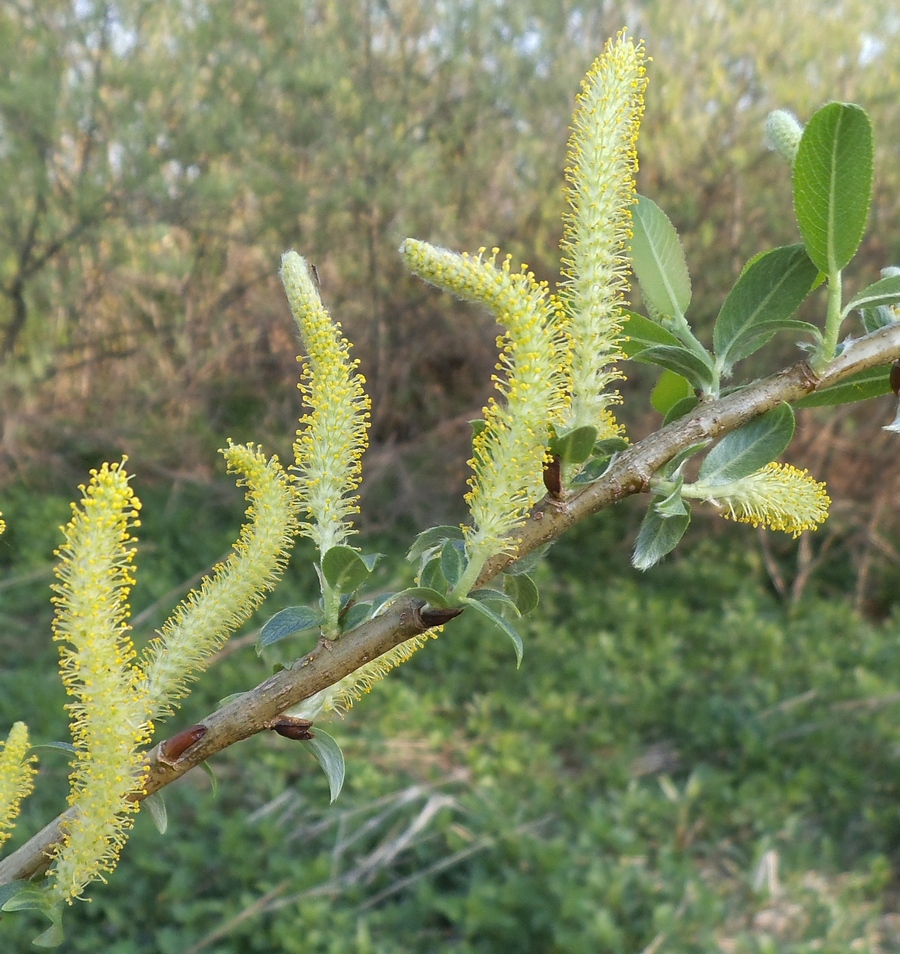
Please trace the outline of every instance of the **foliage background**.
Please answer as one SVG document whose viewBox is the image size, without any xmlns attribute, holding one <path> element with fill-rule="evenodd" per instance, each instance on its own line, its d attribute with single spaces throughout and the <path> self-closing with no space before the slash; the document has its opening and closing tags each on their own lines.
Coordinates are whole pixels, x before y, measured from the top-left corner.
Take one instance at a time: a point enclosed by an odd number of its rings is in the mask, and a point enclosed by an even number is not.
<svg viewBox="0 0 900 954">
<path fill-rule="evenodd" d="M 468 306 L 437 295 L 403 273 L 395 248 L 407 234 L 462 250 L 497 245 L 551 280 L 557 275 L 566 127 L 579 81 L 607 38 L 627 23 L 652 55 L 639 187 L 666 209 L 683 236 L 695 286 L 693 316 L 702 336 L 747 258 L 792 240 L 789 176 L 761 141 L 764 115 L 785 106 L 803 119 L 828 98 L 856 100 L 871 113 L 877 134 L 876 200 L 849 293 L 898 261 L 898 19 L 889 2 L 702 2 L 629 4 L 494 0 L 202 3 L 197 0 L 15 0 L 0 9 L 0 484 L 9 531 L 0 540 L 0 702 L 4 723 L 24 717 L 41 740 L 67 737 L 49 627 L 49 559 L 75 487 L 90 466 L 129 453 L 144 504 L 137 631 L 149 634 L 186 582 L 228 548 L 241 507 L 214 454 L 228 436 L 287 453 L 299 411 L 293 326 L 275 275 L 281 250 L 293 246 L 317 264 L 325 299 L 355 344 L 373 395 L 372 445 L 366 460 L 364 527 L 394 551 L 428 523 L 459 519 L 469 428 L 488 392 L 496 329 Z M 171 833 L 163 840 L 145 823 L 111 885 L 75 912 L 69 950 L 185 951 L 221 927 L 214 951 L 608 950 L 761 951 L 888 949 L 896 946 L 896 530 L 897 452 L 880 428 L 892 414 L 887 404 L 804 414 L 793 459 L 827 480 L 837 504 L 827 528 L 798 547 L 703 520 L 672 562 L 640 579 L 624 568 L 638 509 L 605 515 L 553 554 L 521 673 L 513 674 L 508 653 L 464 621 L 351 713 L 338 732 L 351 764 L 348 789 L 332 810 L 317 772 L 284 741 L 260 737 L 221 758 L 216 799 L 200 776 L 170 794 Z M 265 672 L 240 641 L 205 681 L 183 724 Z M 47 754 L 22 835 L 60 809 L 66 771 L 61 756 Z M 645 396 L 653 378 L 635 369 L 623 387 L 632 437 L 657 426 Z M 303 552 L 270 608 L 312 596 Z M 30 934 L 5 918 L 0 937 L 24 949 Z"/>
</svg>

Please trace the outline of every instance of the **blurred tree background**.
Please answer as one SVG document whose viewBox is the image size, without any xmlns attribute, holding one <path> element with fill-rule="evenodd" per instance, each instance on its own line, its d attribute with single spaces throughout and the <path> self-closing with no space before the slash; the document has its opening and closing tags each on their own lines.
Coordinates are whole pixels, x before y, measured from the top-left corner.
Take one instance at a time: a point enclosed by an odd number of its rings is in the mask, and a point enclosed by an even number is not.
<svg viewBox="0 0 900 954">
<path fill-rule="evenodd" d="M 703 331 L 743 264 L 758 251 L 794 240 L 787 170 L 762 146 L 763 119 L 772 108 L 787 107 L 802 119 L 828 98 L 853 99 L 870 111 L 879 135 L 876 200 L 858 284 L 900 258 L 892 228 L 900 194 L 896 135 L 900 113 L 897 19 L 890 2 L 851 0 L 824 11 L 810 0 L 748 4 L 686 0 L 673 18 L 669 4 L 453 0 L 427 6 L 402 0 L 207 3 L 188 0 L 124 0 L 118 3 L 14 0 L 0 11 L 0 121 L 5 199 L 0 216 L 0 480 L 48 468 L 70 483 L 89 460 L 127 450 L 142 469 L 204 479 L 223 436 L 258 435 L 283 452 L 297 417 L 293 333 L 276 277 L 280 252 L 293 246 L 317 264 L 326 300 L 357 346 L 375 403 L 367 492 L 376 495 L 384 527 L 408 516 L 419 526 L 457 495 L 463 480 L 467 424 L 488 393 L 495 329 L 469 307 L 441 298 L 403 273 L 395 247 L 408 234 L 461 250 L 496 245 L 552 281 L 557 276 L 566 127 L 580 79 L 606 39 L 626 22 L 654 57 L 642 139 L 641 189 L 663 206 L 683 233 L 695 285 L 694 318 Z"/>
<path fill-rule="evenodd" d="M 227 438 L 256 440 L 287 457 L 300 411 L 294 327 L 276 275 L 282 250 L 295 248 L 317 265 L 324 300 L 354 343 L 373 397 L 372 443 L 365 460 L 363 528 L 397 540 L 432 523 L 460 520 L 470 430 L 490 390 L 497 330 L 485 316 L 405 275 L 395 248 L 409 235 L 459 250 L 498 246 L 551 282 L 557 278 L 567 126 L 581 78 L 608 38 L 626 24 L 652 55 L 638 187 L 666 210 L 682 235 L 694 284 L 693 318 L 703 338 L 744 263 L 759 251 L 796 240 L 788 169 L 762 142 L 766 113 L 782 106 L 804 120 L 827 99 L 855 100 L 871 114 L 876 134 L 876 193 L 866 240 L 846 283 L 850 294 L 900 259 L 900 18 L 890 0 L 760 0 L 581 2 L 574 0 L 231 0 L 5 0 L 0 10 L 0 486 L 9 531 L 0 541 L 2 645 L 33 674 L 0 669 L 9 722 L 44 705 L 46 738 L 66 737 L 46 618 L 23 583 L 46 603 L 47 563 L 70 498 L 89 467 L 127 452 L 150 503 L 137 606 L 148 628 L 183 581 L 227 547 L 236 506 L 214 452 Z M 217 805 L 198 782 L 186 783 L 165 849 L 147 825 L 121 876 L 127 888 L 88 908 L 71 950 L 93 950 L 116 930 L 133 938 L 102 950 L 185 952 L 188 935 L 208 950 L 386 951 L 635 951 L 662 935 L 683 951 L 847 950 L 898 884 L 887 872 L 896 853 L 896 719 L 880 707 L 872 734 L 848 716 L 857 695 L 896 694 L 897 507 L 900 463 L 888 399 L 857 408 L 802 412 L 791 458 L 828 481 L 835 504 L 827 527 L 798 545 L 699 518 L 698 570 L 678 561 L 641 582 L 662 594 L 648 604 L 625 565 L 633 508 L 579 538 L 577 560 L 560 544 L 545 619 L 532 633 L 541 700 L 495 690 L 477 666 L 506 667 L 469 632 L 470 672 L 447 645 L 398 676 L 364 721 L 347 720 L 352 777 L 339 815 L 303 815 L 322 803 L 321 779 L 303 780 L 267 739 L 250 753 L 267 771 L 249 779 L 238 754 L 220 760 L 228 795 Z M 759 887 L 735 872 L 764 871 L 776 845 L 797 863 L 793 886 L 768 908 L 780 946 L 765 948 L 745 907 Z M 634 438 L 659 425 L 645 397 L 655 377 L 647 368 L 629 368 L 624 415 Z M 220 668 L 221 684 L 198 696 L 194 717 L 263 672 L 237 653 Z M 440 837 L 400 863 L 392 797 L 421 829 L 443 818 Z M 418 871 L 445 864 L 449 875 L 367 920 L 359 913 Z M 369 812 L 385 825 L 359 829 L 374 862 L 345 881 L 338 859 Z M 341 829 L 295 880 L 292 855 L 276 855 L 286 828 L 315 846 Z M 585 671 L 567 674 L 557 633 L 589 641 Z M 857 873 L 811 886 L 799 872 L 821 859 Z M 163 903 L 188 934 L 139 924 L 140 912 Z M 830 604 L 801 605 L 813 577 L 819 594 L 865 609 L 870 623 Z M 591 610 L 580 572 L 586 565 L 612 588 Z M 255 850 L 272 871 L 260 886 L 237 877 Z M 799 352 L 775 341 L 759 361 L 760 374 Z M 389 942 L 405 917 L 420 925 L 416 942 Z M 612 613 L 628 620 L 622 646 L 604 630 Z M 59 808 L 46 800 L 32 809 L 37 823 Z M 827 910 L 840 910 L 843 927 L 831 938 Z M 808 736 L 821 740 L 821 762 L 809 762 Z M 765 648 L 727 657 L 744 638 Z M 670 771 L 662 790 L 634 786 Z M 797 638 L 796 657 L 779 642 L 787 629 Z M 280 896 L 305 898 L 297 916 Z M 608 892 L 600 909 L 584 885 Z M 252 935 L 262 913 L 272 933 Z M 349 891 L 349 908 L 326 907 Z M 832 741 L 845 762 L 825 757 Z"/>
</svg>

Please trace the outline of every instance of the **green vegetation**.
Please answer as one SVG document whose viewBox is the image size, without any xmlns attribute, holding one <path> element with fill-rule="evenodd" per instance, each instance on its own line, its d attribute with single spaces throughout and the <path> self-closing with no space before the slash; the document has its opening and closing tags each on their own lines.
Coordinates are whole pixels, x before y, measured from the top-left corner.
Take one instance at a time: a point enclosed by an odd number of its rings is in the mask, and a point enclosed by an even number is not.
<svg viewBox="0 0 900 954">
<path fill-rule="evenodd" d="M 216 758 L 217 793 L 198 770 L 167 794 L 170 829 L 163 837 L 141 816 L 113 880 L 69 912 L 66 951 L 183 954 L 221 928 L 224 936 L 197 950 L 228 952 L 434 951 L 636 952 L 663 935 L 658 951 L 845 952 L 857 940 L 866 951 L 891 951 L 899 940 L 891 914 L 900 796 L 896 774 L 900 664 L 896 616 L 878 625 L 864 623 L 842 599 L 811 594 L 790 612 L 768 592 L 757 552 L 738 527 L 721 540 L 689 541 L 688 552 L 657 567 L 651 593 L 645 576 L 622 567 L 619 541 L 637 529 L 628 514 L 613 511 L 584 526 L 555 548 L 540 574 L 543 607 L 523 630 L 527 653 L 517 673 L 508 642 L 463 618 L 331 728 L 349 759 L 347 784 L 338 802 L 329 809 L 326 780 L 300 746 L 270 734 L 242 743 Z M 238 507 L 223 508 L 188 498 L 146 529 L 158 547 L 135 592 L 136 611 L 173 582 L 164 568 L 181 559 L 194 567 L 214 557 Z M 3 720 L 34 712 L 37 742 L 66 737 L 51 645 L 20 629 L 15 641 L 30 658 L 26 671 L 2 674 Z M 184 725 L 264 671 L 247 643 L 203 678 L 182 721 Z M 20 825 L 26 830 L 62 804 L 65 754 L 46 753 L 39 786 Z M 29 587 L 12 588 L 14 616 L 46 632 L 46 602 Z M 0 924 L 3 950 L 27 950 L 34 926 L 6 917 Z M 313 582 L 292 573 L 275 598 L 310 598 Z M 189 513 L 209 530 L 189 540 L 179 530 Z M 17 635 L 6 618 L 6 640 Z"/>
</svg>

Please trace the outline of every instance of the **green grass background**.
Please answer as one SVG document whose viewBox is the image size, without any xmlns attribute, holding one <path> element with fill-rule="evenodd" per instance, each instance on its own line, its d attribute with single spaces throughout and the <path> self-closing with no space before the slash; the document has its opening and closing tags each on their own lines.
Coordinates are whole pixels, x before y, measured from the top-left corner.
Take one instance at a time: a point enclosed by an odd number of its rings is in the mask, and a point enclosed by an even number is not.
<svg viewBox="0 0 900 954">
<path fill-rule="evenodd" d="M 464 616 L 327 730 L 339 740 L 347 760 L 347 785 L 332 807 L 325 779 L 302 745 L 266 733 L 234 747 L 213 760 L 217 789 L 200 770 L 165 791 L 170 830 L 162 837 L 142 812 L 111 883 L 92 886 L 92 900 L 67 910 L 65 952 L 355 954 L 417 952 L 583 954 L 895 951 L 900 948 L 900 919 L 894 914 L 900 837 L 900 619 L 896 613 L 876 623 L 856 616 L 827 574 L 788 610 L 767 587 L 752 531 L 733 526 L 717 537 L 696 533 L 662 566 L 638 575 L 626 561 L 637 512 L 625 507 L 589 521 L 556 546 L 537 574 L 543 602 L 522 627 L 527 652 L 518 672 L 509 641 Z M 0 723 L 24 719 L 38 742 L 69 738 L 49 624 L 49 557 L 69 508 L 64 496 L 13 490 L 3 502 L 10 535 L 0 540 Z M 158 602 L 136 638 L 145 638 L 174 599 L 173 589 L 226 551 L 242 509 L 235 494 L 188 488 L 146 491 L 135 613 Z M 218 662 L 163 733 L 189 726 L 225 696 L 261 681 L 267 671 L 248 642 Z M 65 753 L 43 750 L 36 793 L 26 802 L 14 846 L 65 807 Z M 308 550 L 301 544 L 286 578 L 254 624 L 284 606 L 315 599 Z M 26 951 L 42 924 L 20 915 L 0 918 L 0 951 Z M 408 573 L 399 556 L 386 560 L 378 585 L 395 589 Z"/>
</svg>

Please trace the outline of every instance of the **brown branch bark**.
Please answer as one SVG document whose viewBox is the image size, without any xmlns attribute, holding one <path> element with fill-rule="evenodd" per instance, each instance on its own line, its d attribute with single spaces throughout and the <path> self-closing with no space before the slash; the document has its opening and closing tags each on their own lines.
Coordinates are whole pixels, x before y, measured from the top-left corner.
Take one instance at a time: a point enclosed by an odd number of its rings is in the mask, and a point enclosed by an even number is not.
<svg viewBox="0 0 900 954">
<path fill-rule="evenodd" d="M 804 362 L 720 399 L 701 405 L 693 413 L 661 429 L 623 452 L 603 476 L 563 502 L 545 500 L 537 505 L 521 533 L 517 557 L 497 556 L 486 565 L 477 583 L 482 585 L 522 556 L 559 537 L 573 525 L 627 496 L 646 490 L 651 475 L 686 446 L 717 438 L 785 402 L 795 402 L 807 394 L 843 380 L 857 372 L 900 360 L 900 323 L 859 339 L 818 378 Z M 436 623 L 417 601 L 400 600 L 383 613 L 332 643 L 322 643 L 287 670 L 281 671 L 204 719 L 206 734 L 172 766 L 158 760 L 159 745 L 149 752 L 145 795 L 159 791 L 216 753 L 266 728 L 279 714 Z M 0 884 L 36 875 L 49 867 L 54 846 L 60 842 L 65 813 L 46 826 L 18 850 L 0 862 Z"/>
</svg>

